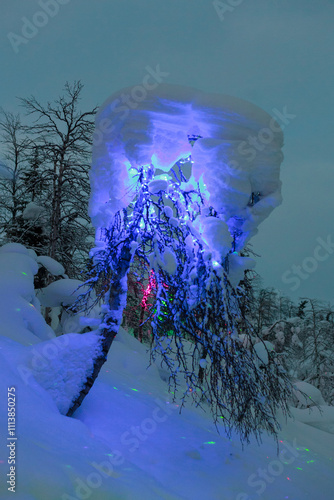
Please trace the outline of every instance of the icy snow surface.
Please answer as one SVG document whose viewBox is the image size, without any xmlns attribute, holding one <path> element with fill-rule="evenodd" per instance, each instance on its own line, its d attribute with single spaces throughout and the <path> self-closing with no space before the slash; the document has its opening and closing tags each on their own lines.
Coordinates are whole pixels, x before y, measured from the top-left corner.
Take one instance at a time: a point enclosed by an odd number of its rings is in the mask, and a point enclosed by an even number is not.
<svg viewBox="0 0 334 500">
<path fill-rule="evenodd" d="M 287 498 L 297 500 L 332 500 L 334 436 L 312 426 L 289 420 L 280 433 L 280 456 L 276 456 L 276 445 L 272 439 L 265 436 L 261 447 L 254 443 L 242 450 L 237 435 L 228 440 L 222 431 L 218 435 L 209 415 L 191 406 L 179 413 L 179 409 L 168 394 L 155 365 L 148 368 L 148 356 L 144 346 L 121 329 L 112 347 L 109 358 L 96 382 L 74 418 L 65 417 L 59 413 L 51 395 L 32 374 L 26 375 L 23 369 L 32 360 L 30 349 L 0 336 L 0 373 L 3 389 L 15 385 L 17 396 L 17 428 L 19 456 L 17 463 L 17 498 L 24 500 L 78 500 L 84 498 L 95 500 L 232 500 L 279 500 Z M 5 398 L 1 398 L 0 433 L 5 437 L 7 425 Z M 5 438 L 1 438 L 1 469 L 3 478 L 8 469 Z M 0 499 L 7 500 L 13 498 L 3 480 L 0 485 Z M 45 343 L 41 343 L 38 347 L 43 359 L 47 363 Z M 301 417 L 307 419 L 305 410 Z M 331 420 L 328 412 L 326 423 Z"/>
</svg>

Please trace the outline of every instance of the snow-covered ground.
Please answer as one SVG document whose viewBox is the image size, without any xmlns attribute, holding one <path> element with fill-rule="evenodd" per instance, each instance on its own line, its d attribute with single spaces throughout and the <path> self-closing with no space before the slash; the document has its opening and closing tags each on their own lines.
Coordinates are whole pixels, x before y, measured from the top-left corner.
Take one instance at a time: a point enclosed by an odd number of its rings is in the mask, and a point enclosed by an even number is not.
<svg viewBox="0 0 334 500">
<path fill-rule="evenodd" d="M 221 427 L 219 435 L 209 415 L 191 406 L 180 411 L 167 390 L 162 371 L 155 364 L 147 369 L 149 357 L 145 347 L 122 329 L 111 347 L 109 357 L 92 389 L 72 419 L 60 413 L 78 367 L 85 362 L 85 353 L 91 356 L 94 349 L 94 333 L 80 335 L 72 334 L 56 337 L 43 321 L 32 285 L 33 273 L 37 270 L 33 254 L 28 255 L 19 246 L 0 249 L 1 334 L 0 345 L 1 409 L 0 414 L 0 500 L 85 500 L 203 500 L 282 500 L 333 499 L 334 473 L 333 455 L 334 447 L 334 421 L 333 408 L 324 407 L 323 416 L 316 410 L 294 410 L 296 420 L 282 421 L 282 429 L 279 435 L 279 455 L 274 439 L 264 435 L 262 444 L 252 443 L 242 449 L 237 435 L 227 438 Z M 16 410 L 14 436 L 8 433 L 7 394 L 15 395 Z M 10 466 L 15 467 L 15 496 L 8 488 Z"/>
</svg>

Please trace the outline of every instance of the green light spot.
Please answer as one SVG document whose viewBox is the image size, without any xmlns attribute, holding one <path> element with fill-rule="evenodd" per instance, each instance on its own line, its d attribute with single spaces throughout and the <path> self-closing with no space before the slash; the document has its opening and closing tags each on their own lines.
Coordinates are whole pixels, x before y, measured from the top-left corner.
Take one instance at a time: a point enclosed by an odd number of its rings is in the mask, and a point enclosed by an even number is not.
<svg viewBox="0 0 334 500">
<path fill-rule="evenodd" d="M 134 388 L 131 388 L 131 390 L 138 392 L 138 390 Z"/>
<path fill-rule="evenodd" d="M 204 444 L 217 444 L 213 441 L 207 441 L 209 442 L 205 442 Z"/>
<path fill-rule="evenodd" d="M 305 451 L 309 451 L 310 450 L 305 448 Z"/>
<path fill-rule="evenodd" d="M 22 273 L 23 275 L 27 275 L 27 273 L 23 272 Z"/>
<path fill-rule="evenodd" d="M 307 461 L 307 463 L 313 463 L 315 461 L 313 460 L 309 460 L 311 461 Z"/>
<path fill-rule="evenodd" d="M 118 388 L 114 386 L 113 388 L 116 390 L 118 390 Z"/>
<path fill-rule="evenodd" d="M 298 467 L 297 468 L 298 470 L 302 470 L 302 468 Z"/>
</svg>

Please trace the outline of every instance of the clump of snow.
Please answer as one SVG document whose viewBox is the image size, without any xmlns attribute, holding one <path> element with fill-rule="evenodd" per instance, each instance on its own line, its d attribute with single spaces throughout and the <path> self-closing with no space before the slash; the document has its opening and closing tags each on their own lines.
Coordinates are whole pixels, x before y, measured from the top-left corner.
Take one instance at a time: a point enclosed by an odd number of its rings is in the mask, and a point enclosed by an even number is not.
<svg viewBox="0 0 334 500">
<path fill-rule="evenodd" d="M 148 188 L 151 193 L 153 194 L 157 194 L 161 191 L 166 191 L 168 186 L 168 181 L 161 179 L 154 179 L 148 184 Z"/>
<path fill-rule="evenodd" d="M 164 207 L 164 211 L 165 215 L 169 218 L 172 218 L 173 216 L 173 211 L 171 207 L 167 205 L 167 206 Z"/>
<path fill-rule="evenodd" d="M 270 121 L 270 117 L 259 114 L 259 122 L 246 122 L 240 126 L 240 130 L 234 130 L 235 136 L 232 141 L 226 137 L 222 129 L 222 139 L 205 138 L 198 139 L 194 145 L 192 153 L 193 165 L 193 174 L 200 182 L 203 192 L 207 193 L 208 201 L 229 225 L 231 232 L 238 230 L 245 233 L 244 238 L 240 238 L 237 250 L 241 249 L 249 238 L 256 233 L 257 227 L 281 201 L 281 183 L 279 179 L 280 167 L 283 157 L 281 150 L 283 136 L 281 132 L 275 133 L 271 142 L 264 147 L 260 151 L 248 146 L 251 157 L 246 154 L 244 148 L 250 137 L 256 135 L 262 129 L 260 124 L 262 119 L 262 128 L 268 128 Z M 259 193 L 259 200 L 249 207 L 252 193 Z M 226 129 L 226 136 L 230 135 L 230 131 Z"/>
<path fill-rule="evenodd" d="M 269 359 L 268 354 L 269 353 L 274 350 L 274 346 L 271 342 L 267 341 L 263 341 L 256 344 L 255 343 L 254 349 L 256 353 L 256 354 L 263 364 L 268 364 Z"/>
<path fill-rule="evenodd" d="M 198 216 L 194 225 L 201 235 L 211 252 L 213 253 L 214 259 L 220 262 L 226 255 L 230 251 L 233 240 L 227 225 L 223 220 L 215 217 Z"/>
<path fill-rule="evenodd" d="M 41 304 L 46 307 L 56 307 L 62 305 L 70 305 L 74 303 L 79 297 L 87 291 L 87 287 L 82 281 L 74 279 L 61 279 L 50 284 L 46 287 L 42 289 L 37 289 L 36 294 Z"/>
<path fill-rule="evenodd" d="M 80 333 L 88 327 L 94 330 L 100 325 L 101 321 L 101 311 L 99 305 L 92 307 L 91 300 L 93 300 L 94 294 L 92 294 L 88 303 L 90 307 L 89 311 L 81 311 L 74 313 L 65 309 L 62 311 L 61 316 L 60 323 L 58 327 L 58 331 L 65 334 L 70 333 Z"/>
<path fill-rule="evenodd" d="M 177 259 L 175 253 L 171 249 L 165 248 L 162 254 L 156 250 L 149 255 L 150 267 L 157 271 L 161 269 L 172 275 L 176 272 L 177 268 Z"/>
<path fill-rule="evenodd" d="M 244 273 L 246 270 L 250 270 L 254 269 L 256 263 L 252 258 L 240 256 L 234 253 L 230 253 L 228 257 L 229 269 L 229 281 L 235 288 L 244 277 Z"/>
<path fill-rule="evenodd" d="M 161 84 L 133 108 L 128 108 L 126 115 L 115 110 L 121 97 L 132 89 L 124 89 L 114 94 L 102 105 L 96 118 L 91 177 L 92 191 L 89 212 L 95 227 L 108 227 L 114 214 L 119 210 L 128 206 L 131 200 L 132 188 L 137 181 L 137 168 L 143 165 L 151 165 L 167 173 L 178 160 L 192 156 L 192 184 L 199 182 L 204 195 L 228 225 L 232 233 L 240 229 L 245 232 L 244 240 L 240 239 L 239 250 L 244 245 L 245 239 L 256 233 L 257 226 L 280 201 L 279 167 L 283 157 L 281 151 L 283 135 L 276 121 L 269 115 L 253 104 L 231 96 L 208 94 L 191 88 Z M 149 184 L 151 192 L 156 193 L 167 188 L 167 182 L 160 177 Z M 254 137 L 258 139 L 264 138 L 259 148 L 252 147 L 248 141 Z M 194 135 L 200 136 L 192 148 L 187 137 Z M 252 193 L 259 193 L 257 203 L 249 206 Z"/>
<path fill-rule="evenodd" d="M 65 274 L 65 270 L 63 266 L 58 262 L 54 259 L 48 256 L 37 256 L 37 262 L 43 266 L 48 271 L 53 275 L 56 276 Z"/>
<path fill-rule="evenodd" d="M 23 212 L 22 217 L 27 220 L 36 220 L 45 209 L 42 207 L 33 202 L 29 202 L 26 206 Z"/>
<path fill-rule="evenodd" d="M 298 407 L 300 408 L 304 407 L 308 408 L 317 405 L 324 405 L 326 404 L 324 400 L 320 390 L 308 383 L 303 381 L 295 381 L 294 384 L 294 388 L 293 393 L 298 402 Z"/>
<path fill-rule="evenodd" d="M 166 248 L 161 256 L 160 262 L 160 267 L 164 270 L 169 274 L 172 275 L 176 272 L 177 266 L 177 259 L 175 253 L 171 250 L 172 249 Z"/>
<path fill-rule="evenodd" d="M 201 368 L 205 369 L 207 365 L 207 361 L 204 359 L 200 359 L 199 364 Z"/>
<path fill-rule="evenodd" d="M 0 253 L 17 253 L 26 255 L 30 255 L 29 250 L 24 246 L 18 243 L 8 243 L 0 247 Z M 36 265 L 34 265 L 34 268 L 36 268 Z"/>
</svg>

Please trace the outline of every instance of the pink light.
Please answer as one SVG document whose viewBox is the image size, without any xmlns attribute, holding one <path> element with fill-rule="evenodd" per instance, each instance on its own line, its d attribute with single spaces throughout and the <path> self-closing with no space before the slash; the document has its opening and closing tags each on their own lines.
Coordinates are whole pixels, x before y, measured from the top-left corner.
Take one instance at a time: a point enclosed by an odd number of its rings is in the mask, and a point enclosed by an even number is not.
<svg viewBox="0 0 334 500">
<path fill-rule="evenodd" d="M 148 307 L 147 302 L 152 290 L 156 288 L 156 282 L 153 269 L 151 270 L 149 278 L 149 282 L 145 290 L 144 289 L 143 297 L 141 303 L 141 307 L 145 309 L 145 311 Z"/>
</svg>

